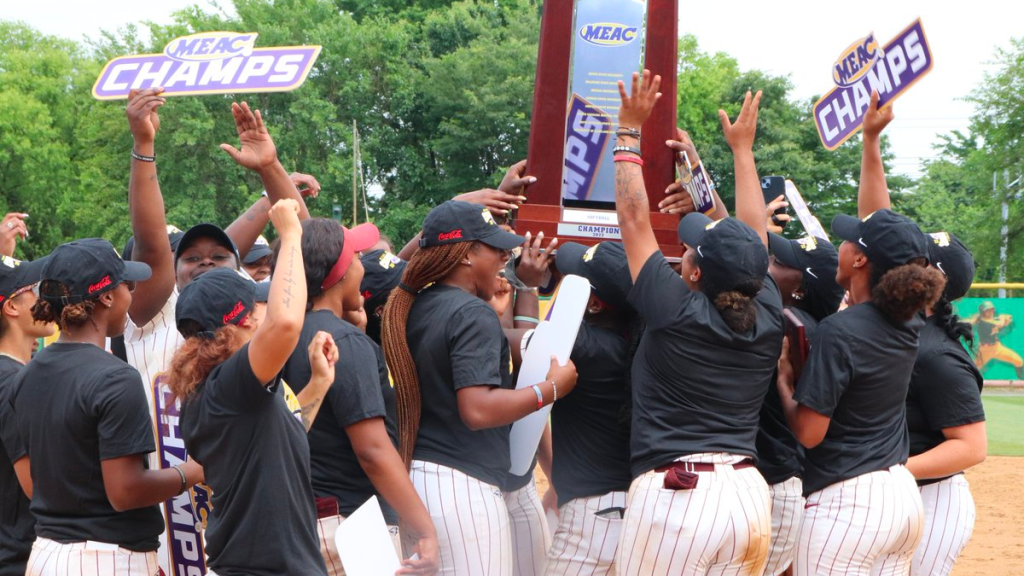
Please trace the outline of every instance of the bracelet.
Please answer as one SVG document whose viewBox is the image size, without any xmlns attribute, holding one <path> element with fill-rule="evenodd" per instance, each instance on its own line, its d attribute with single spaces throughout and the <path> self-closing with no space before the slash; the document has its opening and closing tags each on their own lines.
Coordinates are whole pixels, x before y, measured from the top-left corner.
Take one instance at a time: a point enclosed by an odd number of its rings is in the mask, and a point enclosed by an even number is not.
<svg viewBox="0 0 1024 576">
<path fill-rule="evenodd" d="M 552 387 L 553 391 L 553 398 L 552 402 L 553 404 L 557 400 L 558 396 L 557 391 L 557 386 L 554 380 L 551 380 Z"/>
<path fill-rule="evenodd" d="M 536 324 L 539 324 L 539 319 L 534 317 L 524 316 L 514 316 L 514 321 L 519 321 L 528 322 Z"/>
<path fill-rule="evenodd" d="M 131 156 L 136 160 L 144 162 L 148 162 L 150 163 L 155 162 L 156 158 L 155 156 L 148 156 L 142 155 L 138 153 L 133 149 L 131 152 Z"/>
<path fill-rule="evenodd" d="M 632 128 L 619 126 L 616 132 L 616 136 L 629 136 L 637 139 L 641 139 L 641 134 L 639 130 Z"/>
<path fill-rule="evenodd" d="M 634 154 L 639 157 L 642 156 L 640 149 L 635 147 L 627 146 L 614 146 L 613 149 L 613 153 L 625 152 Z"/>
<path fill-rule="evenodd" d="M 644 161 L 640 158 L 635 156 L 625 155 L 615 155 L 613 158 L 615 162 L 627 162 L 636 164 L 642 167 L 644 165 Z"/>
<path fill-rule="evenodd" d="M 540 388 L 537 384 L 531 385 L 537 397 L 537 406 L 536 410 L 541 410 L 544 406 L 544 404 L 542 392 Z"/>
<path fill-rule="evenodd" d="M 180 477 L 181 481 L 181 486 L 177 494 L 179 495 L 185 492 L 187 488 L 187 483 L 185 474 L 179 465 L 172 468 L 177 471 Z"/>
</svg>

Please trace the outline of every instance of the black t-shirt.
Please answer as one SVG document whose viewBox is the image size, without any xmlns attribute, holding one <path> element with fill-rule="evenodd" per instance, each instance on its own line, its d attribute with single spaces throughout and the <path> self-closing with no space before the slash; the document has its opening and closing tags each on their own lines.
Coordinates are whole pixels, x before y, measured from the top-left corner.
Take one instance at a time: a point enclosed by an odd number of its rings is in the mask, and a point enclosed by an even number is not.
<svg viewBox="0 0 1024 576">
<path fill-rule="evenodd" d="M 741 335 L 732 331 L 706 295 L 691 290 L 658 251 L 651 256 L 641 270 L 629 295 L 630 302 L 644 318 L 646 329 L 632 366 L 633 400 L 631 444 L 631 472 L 636 476 L 690 454 L 717 452 L 754 456 L 760 409 L 776 368 L 783 337 L 782 303 L 778 287 L 770 276 L 765 276 L 763 289 L 754 299 L 757 318 L 754 328 Z"/>
<path fill-rule="evenodd" d="M 509 346 L 496 314 L 485 302 L 457 287 L 437 284 L 419 293 L 410 312 L 407 327 L 407 338 L 420 381 L 422 408 L 419 432 L 413 458 L 453 468 L 491 485 L 502 486 L 510 466 L 509 425 L 474 431 L 463 423 L 457 404 L 457 391 L 468 386 L 493 386 L 511 390 L 513 386 Z"/>
<path fill-rule="evenodd" d="M 919 332 L 924 323 L 923 316 L 917 316 L 904 324 L 890 322 L 872 303 L 868 302 L 852 306 L 823 320 L 816 330 L 807 362 L 795 390 L 794 400 L 831 419 L 826 435 L 820 445 L 806 451 L 803 474 L 804 495 L 808 495 L 835 483 L 906 462 L 909 448 L 905 405 L 911 372 L 917 352 Z"/>
<path fill-rule="evenodd" d="M 243 576 L 327 575 L 324 561 L 320 553 L 313 492 L 311 488 L 309 450 L 303 426 L 289 410 L 279 389 L 280 380 L 264 388 L 250 367 L 247 344 L 213 370 L 192 396 L 183 403 L 181 411 L 181 431 L 189 454 L 204 467 L 206 481 L 213 491 L 213 507 L 206 534 L 209 567 L 222 576 Z"/>
<path fill-rule="evenodd" d="M 980 394 L 983 384 L 983 377 L 960 342 L 952 340 L 938 323 L 936 315 L 928 318 L 920 334 L 920 343 L 910 382 L 906 403 L 906 416 L 910 439 L 910 455 L 921 454 L 944 442 L 943 429 L 984 421 L 985 416 Z"/>
<path fill-rule="evenodd" d="M 756 442 L 758 458 L 757 467 L 768 484 L 781 483 L 801 473 L 801 459 L 803 450 L 789 426 L 782 408 L 776 381 L 777 373 L 773 377 L 760 412 L 760 422 Z M 818 323 L 812 315 L 798 308 L 789 308 L 804 324 L 806 338 L 810 340 Z"/>
<path fill-rule="evenodd" d="M 135 369 L 95 345 L 58 342 L 43 349 L 15 378 L 13 404 L 17 422 L 29 456 L 33 487 L 31 509 L 37 520 L 36 535 L 60 542 L 98 541 L 116 544 L 133 551 L 152 551 L 158 549 L 158 536 L 165 530 L 162 516 L 157 505 L 121 512 L 114 510 L 107 497 L 100 461 L 136 455 L 146 464 L 145 454 L 155 451 L 154 430 L 141 377 Z"/>
<path fill-rule="evenodd" d="M 35 537 L 35 519 L 29 510 L 30 502 L 22 490 L 14 470 L 13 463 L 28 454 L 16 424 L 10 398 L 14 378 L 23 365 L 15 360 L 5 356 L 0 356 L 0 443 L 3 447 L 0 451 L 0 576 L 23 576 Z"/>
<path fill-rule="evenodd" d="M 375 494 L 375 489 L 358 461 L 345 428 L 362 421 L 374 418 L 382 418 L 393 443 L 397 442 L 395 395 L 380 348 L 362 332 L 327 310 L 307 312 L 299 341 L 283 372 L 283 378 L 297 395 L 305 388 L 312 375 L 307 348 L 319 330 L 330 333 L 336 342 L 339 354 L 335 369 L 336 377 L 307 436 L 310 450 L 312 487 L 316 497 L 336 497 L 341 515 L 348 516 Z M 389 523 L 397 524 L 397 517 L 383 499 L 379 498 L 386 511 L 385 516 Z"/>
<path fill-rule="evenodd" d="M 607 329 L 592 326 L 584 322 L 580 328 L 571 356 L 578 372 L 577 385 L 571 394 L 553 404 L 551 416 L 553 450 L 552 481 L 558 495 L 559 507 L 576 498 L 602 495 L 612 491 L 627 491 L 631 481 L 629 465 L 629 425 L 621 421 L 621 412 L 628 399 L 625 384 L 629 343 L 625 338 Z"/>
</svg>

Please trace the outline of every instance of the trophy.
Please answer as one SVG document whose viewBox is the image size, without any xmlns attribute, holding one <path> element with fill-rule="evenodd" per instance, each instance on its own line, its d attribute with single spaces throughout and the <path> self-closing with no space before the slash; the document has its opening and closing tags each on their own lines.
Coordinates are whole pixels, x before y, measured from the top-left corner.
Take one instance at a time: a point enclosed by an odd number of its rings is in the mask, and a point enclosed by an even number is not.
<svg viewBox="0 0 1024 576">
<path fill-rule="evenodd" d="M 613 150 L 621 100 L 616 83 L 621 80 L 630 88 L 632 73 L 646 68 L 662 76 L 662 97 L 642 129 L 641 149 L 645 163 L 643 171 L 651 208 L 656 209 L 666 187 L 675 180 L 675 157 L 664 141 L 676 138 L 677 0 L 549 0 L 544 4 L 529 142 L 527 173 L 539 179 L 529 189 L 529 202 L 520 207 L 515 229 L 588 244 L 621 239 L 615 209 Z M 664 254 L 672 258 L 682 253 L 676 230 L 680 216 L 651 212 L 652 227 Z"/>
</svg>

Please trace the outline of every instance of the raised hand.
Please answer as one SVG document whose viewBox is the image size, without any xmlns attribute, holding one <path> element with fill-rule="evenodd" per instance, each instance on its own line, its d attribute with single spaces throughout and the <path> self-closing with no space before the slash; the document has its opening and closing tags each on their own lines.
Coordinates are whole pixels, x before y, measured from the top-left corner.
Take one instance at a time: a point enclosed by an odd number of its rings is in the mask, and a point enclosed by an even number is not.
<svg viewBox="0 0 1024 576">
<path fill-rule="evenodd" d="M 766 206 L 766 213 L 767 219 L 766 224 L 768 231 L 778 234 L 782 234 L 784 225 L 791 220 L 791 216 L 785 213 L 776 215 L 774 212 L 780 208 L 788 207 L 789 203 L 785 199 L 785 195 L 780 195 Z"/>
<path fill-rule="evenodd" d="M 166 99 L 161 96 L 164 88 L 153 88 L 144 90 L 131 90 L 126 108 L 126 113 L 132 134 L 136 144 L 149 144 L 153 142 L 160 125 L 160 120 L 157 112 L 158 108 L 165 104 Z"/>
<path fill-rule="evenodd" d="M 758 91 L 752 98 L 751 92 L 747 91 L 740 113 L 735 122 L 730 122 L 728 115 L 723 109 L 718 112 L 726 141 L 734 153 L 739 150 L 751 150 L 753 145 L 756 132 L 758 113 L 762 92 Z"/>
<path fill-rule="evenodd" d="M 527 160 L 521 160 L 509 168 L 498 188 L 499 191 L 518 196 L 521 202 L 527 199 L 523 196 L 525 187 L 535 183 L 537 179 L 535 177 L 525 175 Z"/>
<path fill-rule="evenodd" d="M 246 102 L 232 104 L 232 109 L 240 144 L 240 150 L 228 144 L 224 143 L 219 146 L 239 165 L 258 172 L 275 164 L 278 160 L 275 145 L 264 123 L 259 109 L 253 112 Z"/>
<path fill-rule="evenodd" d="M 335 381 L 335 365 L 338 359 L 338 349 L 332 336 L 327 332 L 319 331 L 312 340 L 307 350 L 311 368 L 312 378 L 327 383 L 328 387 Z"/>
<path fill-rule="evenodd" d="M 544 235 L 541 231 L 534 239 L 531 233 L 527 231 L 521 259 L 516 269 L 516 277 L 528 287 L 535 288 L 541 285 L 545 276 L 554 260 L 553 254 L 558 244 L 558 238 L 553 238 L 546 250 L 542 250 Z"/>
<path fill-rule="evenodd" d="M 662 95 L 658 90 L 661 82 L 660 75 L 651 76 L 650 71 L 645 69 L 642 75 L 642 81 L 639 73 L 633 72 L 631 90 L 628 96 L 624 84 L 620 79 L 618 86 L 622 103 L 619 112 L 619 127 L 639 130 L 643 123 L 648 119 L 655 104 Z"/>
<path fill-rule="evenodd" d="M 8 213 L 0 223 L 0 255 L 13 257 L 17 241 L 26 239 L 29 234 L 25 220 L 30 215 L 22 213 Z"/>
<path fill-rule="evenodd" d="M 507 216 L 510 211 L 515 209 L 527 198 L 504 191 L 492 189 L 483 189 L 466 193 L 454 197 L 454 200 L 462 201 L 485 206 L 491 213 L 496 218 Z"/>
<path fill-rule="evenodd" d="M 659 202 L 658 207 L 662 213 L 677 214 L 685 215 L 695 210 L 692 197 L 678 179 L 665 189 L 666 198 Z M 686 131 L 676 128 L 676 139 L 667 141 L 665 145 L 674 151 L 676 164 L 683 163 L 682 154 L 684 151 L 692 164 L 700 161 L 698 153 L 690 137 Z"/>
<path fill-rule="evenodd" d="M 878 109 L 879 95 L 877 90 L 872 90 L 870 102 L 865 114 L 862 125 L 863 134 L 865 138 L 878 138 L 884 129 L 894 118 L 894 112 L 891 104 L 882 109 Z"/>
<path fill-rule="evenodd" d="M 292 237 L 296 238 L 301 237 L 302 230 L 299 218 L 299 205 L 297 201 L 293 199 L 282 199 L 275 203 L 270 210 L 270 218 L 280 238 Z"/>
<path fill-rule="evenodd" d="M 289 178 L 303 198 L 317 198 L 320 192 L 321 186 L 314 176 L 297 172 L 294 172 L 289 175 Z"/>
</svg>

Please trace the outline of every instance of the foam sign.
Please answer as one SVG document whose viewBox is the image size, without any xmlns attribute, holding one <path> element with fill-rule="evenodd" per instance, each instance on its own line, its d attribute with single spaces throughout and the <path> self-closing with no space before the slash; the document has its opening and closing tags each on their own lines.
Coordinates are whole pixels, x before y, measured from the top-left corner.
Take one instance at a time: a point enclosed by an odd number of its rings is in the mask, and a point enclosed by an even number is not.
<svg viewBox="0 0 1024 576">
<path fill-rule="evenodd" d="M 834 87 L 813 105 L 813 115 L 821 141 L 828 150 L 834 150 L 853 135 L 861 128 L 872 90 L 879 93 L 879 108 L 886 106 L 899 97 L 932 69 L 933 60 L 921 20 L 919 18 L 881 48 L 872 34 L 850 45 L 839 57 L 833 67 Z"/>
<path fill-rule="evenodd" d="M 255 48 L 257 33 L 215 32 L 204 32 L 176 38 L 167 44 L 163 53 L 128 56 L 116 58 L 107 63 L 93 86 L 93 96 L 100 100 L 127 99 L 130 90 L 164 87 L 163 96 L 238 93 L 279 92 L 295 90 L 303 84 L 320 52 L 321 46 L 299 46 Z"/>
</svg>

